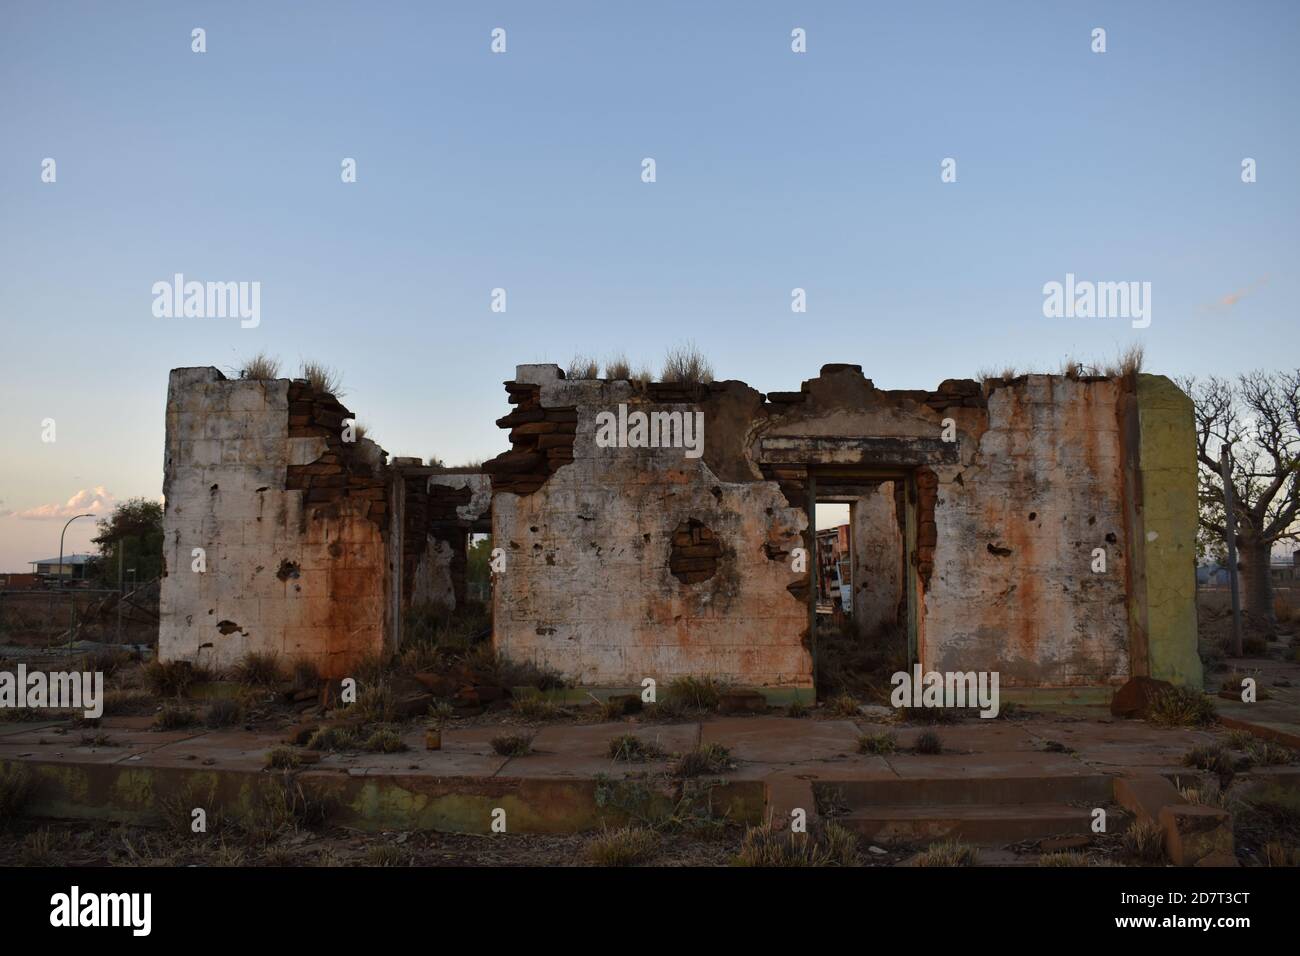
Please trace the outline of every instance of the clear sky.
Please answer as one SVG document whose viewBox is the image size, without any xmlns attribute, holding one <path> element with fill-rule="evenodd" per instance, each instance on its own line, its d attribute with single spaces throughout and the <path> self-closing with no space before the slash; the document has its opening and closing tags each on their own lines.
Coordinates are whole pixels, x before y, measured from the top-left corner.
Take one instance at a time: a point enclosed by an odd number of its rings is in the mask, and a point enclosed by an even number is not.
<svg viewBox="0 0 1300 956">
<path fill-rule="evenodd" d="M 349 404 L 389 453 L 465 461 L 504 451 L 505 381 L 517 364 L 620 352 L 658 365 L 668 347 L 693 338 L 721 378 L 741 378 L 763 391 L 794 389 L 826 362 L 858 362 L 880 387 L 922 387 L 1006 364 L 1056 371 L 1064 355 L 1105 358 L 1136 339 L 1146 347 L 1147 369 L 1177 376 L 1296 366 L 1300 2 L 786 2 L 782 3 L 2 2 L 0 11 L 0 403 L 6 412 L 0 502 L 0 571 L 57 553 L 60 518 L 82 504 L 161 494 L 165 389 L 171 366 L 212 365 L 229 370 L 260 349 L 280 356 L 291 373 L 305 357 L 342 370 Z M 151 286 L 179 272 L 194 280 L 261 282 L 261 324 L 244 330 L 235 319 L 154 318 Z M 1043 317 L 1043 283 L 1079 278 L 1152 283 L 1152 322 Z M 94 522 L 76 522 L 67 549 L 85 550 Z M 494 287 L 507 289 L 507 313 L 489 311 Z M 793 288 L 807 290 L 807 314 L 791 313 Z M 506 29 L 507 53 L 489 51 L 494 27 Z M 344 157 L 357 160 L 357 183 L 340 182 Z M 192 28 L 206 29 L 207 53 L 191 52 Z M 1257 160 L 1258 182 L 1240 181 L 1244 157 Z M 940 182 L 940 162 L 956 159 L 957 182 Z M 807 30 L 807 53 L 791 52 L 793 28 Z M 1093 28 L 1106 29 L 1106 53 L 1091 52 Z M 644 157 L 656 160 L 657 182 L 641 182 Z M 41 182 L 43 159 L 56 160 L 57 182 Z M 56 441 L 41 441 L 45 418 L 56 420 Z"/>
</svg>

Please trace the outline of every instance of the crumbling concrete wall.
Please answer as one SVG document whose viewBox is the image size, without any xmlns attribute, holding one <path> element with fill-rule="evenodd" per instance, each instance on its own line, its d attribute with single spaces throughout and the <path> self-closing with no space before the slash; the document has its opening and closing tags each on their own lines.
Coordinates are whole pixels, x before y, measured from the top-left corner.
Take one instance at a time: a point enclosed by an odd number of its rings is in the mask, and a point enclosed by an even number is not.
<svg viewBox="0 0 1300 956">
<path fill-rule="evenodd" d="M 356 663 L 386 646 L 386 539 L 389 503 L 382 448 L 367 440 L 351 443 L 341 441 L 343 419 L 351 414 L 331 396 L 313 393 L 305 382 L 230 380 L 211 367 L 173 369 L 168 390 L 164 492 L 165 576 L 161 585 L 159 655 L 163 661 L 185 660 L 228 669 L 249 652 L 276 653 L 286 665 L 301 660 L 314 664 L 325 677 L 345 676 Z M 196 570 L 194 549 L 202 549 L 203 570 Z"/>
<path fill-rule="evenodd" d="M 1117 408 L 1120 380 L 1083 381 L 1037 374 L 1009 386 L 994 389 L 988 400 L 988 425 L 959 471 L 941 470 L 935 516 L 938 533 L 934 573 L 924 594 L 920 647 L 924 665 L 940 670 L 998 670 L 1004 686 L 1067 686 L 1123 683 L 1129 673 L 1126 565 L 1130 548 L 1123 513 L 1120 443 Z M 1105 554 L 1106 571 L 1093 571 L 1095 549 Z"/>
<path fill-rule="evenodd" d="M 497 588 L 494 629 L 499 651 L 554 667 L 585 683 L 625 685 L 682 674 L 713 674 L 756 685 L 803 686 L 809 679 L 806 575 L 793 572 L 788 557 L 796 546 L 808 547 L 807 496 L 813 481 L 842 501 L 866 493 L 886 478 L 896 482 L 914 529 L 899 582 L 912 591 L 916 656 L 926 669 L 999 671 L 1004 687 L 1119 684 L 1130 672 L 1128 567 L 1131 532 L 1124 515 L 1119 396 L 1133 390 L 1133 381 L 1034 375 L 1008 382 L 948 381 L 933 391 L 878 391 L 856 366 L 829 366 L 797 392 L 762 395 L 740 382 L 637 388 L 625 382 L 565 381 L 555 366 L 522 366 L 507 390 L 529 417 L 507 416 L 515 449 L 485 466 L 497 484 L 493 530 L 512 563 Z M 596 415 L 624 404 L 630 409 L 699 409 L 707 422 L 702 458 L 689 459 L 679 450 L 596 447 Z M 858 553 L 886 555 L 901 543 L 883 530 Z M 861 603 L 872 614 L 888 617 L 888 591 Z M 557 409 L 573 422 L 571 434 L 547 418 Z M 1104 555 L 1105 569 L 1093 570 L 1097 553 Z"/>
<path fill-rule="evenodd" d="M 491 507 L 491 479 L 482 473 L 433 473 L 419 479 L 425 485 L 419 495 L 421 503 L 417 518 L 407 522 L 406 534 L 414 559 L 410 567 L 409 605 L 435 605 L 450 611 L 463 606 L 466 600 L 468 535 L 482 528 Z"/>
<path fill-rule="evenodd" d="M 1198 630 L 1195 575 L 1198 504 L 1195 419 L 1192 400 L 1165 376 L 1138 374 L 1136 399 L 1140 436 L 1140 498 L 1138 510 L 1142 523 L 1142 573 L 1133 586 L 1141 592 L 1133 603 L 1146 611 L 1144 631 L 1149 655 L 1148 676 L 1201 690 L 1204 675 L 1196 643 L 1185 638 Z"/>
<path fill-rule="evenodd" d="M 1120 382 L 1106 379 L 1080 381 L 1051 375 L 1034 375 L 995 387 L 986 397 L 975 382 L 946 382 L 935 393 L 878 391 L 855 367 L 835 366 L 780 402 L 754 432 L 753 455 L 760 460 L 815 459 L 824 466 L 839 469 L 897 467 L 909 471 L 916 514 L 916 537 L 909 560 L 916 571 L 916 652 L 923 667 L 943 671 L 998 670 L 1003 686 L 1069 686 L 1122 682 L 1128 674 L 1125 566 L 1128 545 L 1121 505 L 1120 449 L 1117 404 Z M 1089 569 L 1094 547 L 1106 549 L 1107 571 L 1097 575 Z"/>
<path fill-rule="evenodd" d="M 555 366 L 521 366 L 508 389 L 531 414 L 532 421 L 502 420 L 517 430 L 515 451 L 483 466 L 494 474 L 493 545 L 505 550 L 506 569 L 495 578 L 493 611 L 494 642 L 499 653 L 555 669 L 589 685 L 636 687 L 648 676 L 662 683 L 678 676 L 710 674 L 757 686 L 811 687 L 807 606 L 787 589 L 803 576 L 791 570 L 790 551 L 802 543 L 807 515 L 787 503 L 774 482 L 726 480 L 700 458 L 688 458 L 683 448 L 597 447 L 596 414 L 626 404 L 630 410 L 684 410 L 687 398 L 660 388 L 654 395 L 624 382 L 564 381 Z M 549 426 L 546 410 L 572 409 L 573 432 Z"/>
<path fill-rule="evenodd" d="M 895 506 L 895 481 L 883 481 L 850 504 L 850 527 L 852 538 L 852 619 L 856 633 L 863 639 L 887 629 L 906 629 L 903 527 Z"/>
</svg>

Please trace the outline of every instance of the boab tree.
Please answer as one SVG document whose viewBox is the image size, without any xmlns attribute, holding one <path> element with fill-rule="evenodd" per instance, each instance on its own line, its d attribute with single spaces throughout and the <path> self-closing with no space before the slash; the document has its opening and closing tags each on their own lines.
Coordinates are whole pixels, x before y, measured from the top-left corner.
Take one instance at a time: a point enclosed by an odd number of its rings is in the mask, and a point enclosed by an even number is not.
<svg viewBox="0 0 1300 956">
<path fill-rule="evenodd" d="M 1246 610 L 1269 625 L 1275 624 L 1269 563 L 1274 543 L 1298 537 L 1297 514 L 1300 509 L 1300 368 L 1293 372 L 1256 371 L 1239 376 L 1235 382 L 1215 377 L 1182 383 L 1194 402 L 1198 437 L 1199 492 L 1202 539 L 1210 544 L 1209 550 L 1222 554 L 1227 539 L 1220 460 L 1221 449 L 1226 445 L 1229 451 L 1229 474 L 1234 492 L 1237 548 Z"/>
</svg>

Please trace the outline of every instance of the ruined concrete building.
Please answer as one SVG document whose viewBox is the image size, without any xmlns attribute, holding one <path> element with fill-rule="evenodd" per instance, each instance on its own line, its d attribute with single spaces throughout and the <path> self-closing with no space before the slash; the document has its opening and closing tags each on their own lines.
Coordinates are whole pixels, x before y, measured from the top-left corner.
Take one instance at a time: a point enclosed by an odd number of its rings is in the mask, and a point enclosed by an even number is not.
<svg viewBox="0 0 1300 956">
<path fill-rule="evenodd" d="M 1140 674 L 1200 686 L 1194 599 L 1195 439 L 1190 400 L 1167 378 L 1143 374 L 1097 379 L 1033 374 L 1009 381 L 946 380 L 934 391 L 881 391 L 854 365 L 828 365 L 797 392 L 764 394 L 737 380 L 700 385 L 569 379 L 555 365 L 523 365 L 506 385 L 510 449 L 471 474 L 449 474 L 385 452 L 369 440 L 345 441 L 349 410 L 303 381 L 230 381 L 214 368 L 176 369 L 171 374 L 167 413 L 165 516 L 167 574 L 162 589 L 161 657 L 229 666 L 250 650 L 313 661 L 325 675 L 343 676 L 364 657 L 399 645 L 405 608 L 425 602 L 464 603 L 468 536 L 490 533 L 497 557 L 491 590 L 492 641 L 500 655 L 537 662 L 593 689 L 639 687 L 644 678 L 714 675 L 779 696 L 812 691 L 817 650 L 810 517 L 817 502 L 847 503 L 850 510 L 853 626 L 863 639 L 892 632 L 926 671 L 999 671 L 1003 688 L 1103 688 Z"/>
</svg>

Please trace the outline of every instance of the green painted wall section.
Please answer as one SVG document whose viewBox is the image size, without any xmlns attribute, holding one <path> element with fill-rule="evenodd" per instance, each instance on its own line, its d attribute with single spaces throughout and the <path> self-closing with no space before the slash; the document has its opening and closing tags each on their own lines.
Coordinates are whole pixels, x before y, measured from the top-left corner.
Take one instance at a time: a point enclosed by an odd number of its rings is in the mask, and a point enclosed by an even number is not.
<svg viewBox="0 0 1300 956">
<path fill-rule="evenodd" d="M 1165 376 L 1138 374 L 1137 383 L 1144 539 L 1148 637 L 1150 676 L 1182 686 L 1203 687 L 1202 665 L 1197 652 L 1197 623 L 1195 573 L 1197 510 L 1196 435 L 1192 402 L 1184 392 Z"/>
</svg>

